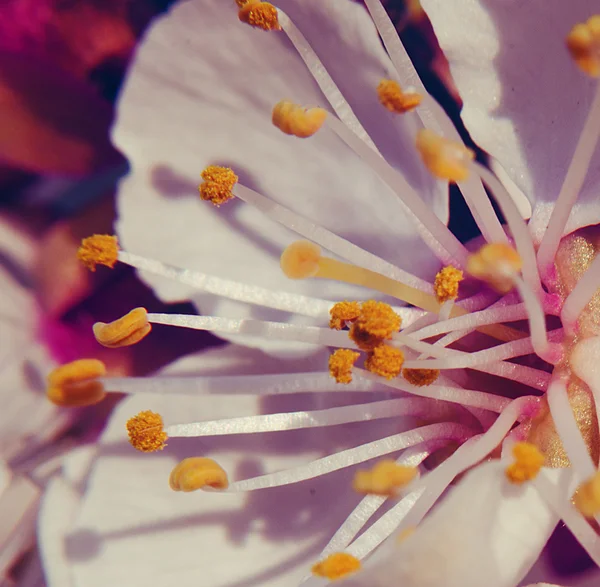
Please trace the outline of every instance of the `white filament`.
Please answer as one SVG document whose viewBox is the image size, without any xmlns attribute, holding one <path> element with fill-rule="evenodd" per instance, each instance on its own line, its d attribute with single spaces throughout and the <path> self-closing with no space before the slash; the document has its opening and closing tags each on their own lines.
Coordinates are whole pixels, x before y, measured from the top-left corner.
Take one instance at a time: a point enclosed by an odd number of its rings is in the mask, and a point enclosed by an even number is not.
<svg viewBox="0 0 600 587">
<path fill-rule="evenodd" d="M 583 275 L 565 300 L 561 312 L 561 320 L 567 334 L 573 336 L 576 332 L 578 318 L 592 298 L 600 286 L 600 254 L 596 256 Z"/>
</svg>

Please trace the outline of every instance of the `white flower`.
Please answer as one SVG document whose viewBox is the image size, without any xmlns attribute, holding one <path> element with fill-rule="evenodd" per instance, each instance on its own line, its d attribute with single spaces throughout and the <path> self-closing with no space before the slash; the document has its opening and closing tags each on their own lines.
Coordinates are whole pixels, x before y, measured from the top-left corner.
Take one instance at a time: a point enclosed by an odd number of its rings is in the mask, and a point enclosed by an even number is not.
<svg viewBox="0 0 600 587">
<path fill-rule="evenodd" d="M 133 164 L 120 196 L 121 250 L 110 236 L 85 240 L 80 257 L 89 265 L 123 262 L 138 268 L 164 299 L 194 299 L 203 316 L 148 314 L 140 308 L 115 323 L 95 326 L 96 339 L 108 346 L 126 345 L 148 334 L 152 323 L 213 331 L 271 351 L 291 342 L 365 351 L 364 368 L 351 368 L 359 353 L 334 353 L 328 368 L 344 389 L 329 379 L 322 354 L 280 362 L 257 350 L 216 351 L 176 366 L 157 377 L 109 379 L 73 364 L 82 391 L 117 390 L 135 395 L 121 404 L 109 426 L 84 487 L 76 490 L 59 478 L 47 496 L 42 535 L 65 538 L 61 554 L 52 540 L 42 540 L 51 579 L 79 586 L 126 584 L 288 585 L 299 582 L 316 560 L 315 574 L 338 579 L 351 586 L 464 587 L 515 587 L 531 568 L 560 518 L 598 564 L 598 535 L 584 516 L 600 514 L 599 436 L 595 405 L 600 388 L 596 364 L 599 345 L 597 227 L 564 234 L 600 222 L 590 190 L 597 189 L 595 148 L 600 128 L 600 92 L 568 57 L 564 42 L 572 27 L 593 15 L 594 3 L 487 2 L 427 2 L 466 103 L 466 121 L 474 137 L 498 159 L 500 179 L 471 158 L 448 119 L 424 89 L 378 0 L 365 0 L 374 22 L 359 5 L 342 0 L 285 2 L 289 15 L 252 0 L 239 11 L 266 10 L 270 26 L 279 23 L 307 63 L 307 70 L 277 32 L 252 31 L 236 22 L 230 6 L 197 0 L 181 4 L 155 26 L 141 50 L 121 103 L 115 138 Z M 398 501 L 368 494 L 340 527 L 337 510 L 353 500 L 344 469 L 395 452 L 400 465 L 420 468 L 418 478 L 397 491 Z M 415 142 L 429 171 L 458 182 L 487 244 L 471 254 L 446 227 L 445 185 L 430 178 L 416 157 Z M 392 78 L 421 104 L 398 119 L 376 102 L 376 88 L 381 78 Z M 337 116 L 280 102 L 271 116 L 281 130 L 315 135 L 304 141 L 282 137 L 267 122 L 274 104 L 289 95 L 304 105 L 329 107 Z M 163 419 L 169 440 L 168 452 L 144 460 L 120 446 L 126 421 L 133 446 L 144 451 L 164 448 Z M 204 168 L 202 195 L 238 196 L 218 210 L 197 200 L 194 177 Z M 331 308 L 333 300 L 371 298 L 375 295 L 411 304 L 394 310 L 376 302 Z M 57 372 L 51 396 L 69 404 L 72 391 Z M 589 21 L 589 61 L 599 59 L 600 33 Z M 508 224 L 505 234 L 482 185 L 490 187 Z M 58 505 L 77 494 L 79 511 L 56 517 Z M 173 489 L 209 489 L 203 498 L 170 494 L 166 477 Z M 258 470 L 241 470 L 246 459 L 261 454 Z M 458 301 L 459 268 L 471 274 Z M 295 403 L 297 391 L 311 393 L 315 404 Z M 284 280 L 277 257 L 285 247 L 281 262 L 285 274 L 317 279 Z M 534 208 L 530 225 L 522 219 L 530 201 Z M 339 526 L 328 544 L 320 531 Z M 278 409 L 260 405 L 267 398 L 283 402 Z M 430 470 L 421 464 L 431 456 L 441 461 Z M 203 437 L 197 449 L 180 437 Z M 314 243 L 294 244 L 292 231 Z M 202 456 L 201 461 L 183 461 L 169 473 L 177 459 Z M 324 580 L 313 575 L 302 583 L 317 586 Z M 311 487 L 326 505 L 311 503 Z M 245 516 L 256 507 L 260 513 L 252 523 Z M 365 479 L 379 488 L 374 470 Z M 373 23 L 387 46 L 381 48 Z M 250 496 L 242 510 L 241 492 Z"/>
</svg>

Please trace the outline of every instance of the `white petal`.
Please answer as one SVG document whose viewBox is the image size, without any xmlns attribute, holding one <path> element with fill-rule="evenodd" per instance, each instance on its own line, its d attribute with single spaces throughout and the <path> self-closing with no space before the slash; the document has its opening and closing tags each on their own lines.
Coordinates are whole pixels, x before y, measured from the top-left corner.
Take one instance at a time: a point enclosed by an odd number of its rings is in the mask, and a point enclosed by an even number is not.
<svg viewBox="0 0 600 587">
<path fill-rule="evenodd" d="M 571 2 L 560 0 L 502 0 L 461 0 L 454 2 L 443 0 L 423 0 L 422 4 L 433 23 L 434 29 L 451 67 L 452 74 L 464 102 L 463 119 L 475 142 L 498 159 L 512 179 L 531 200 L 541 207 L 533 213 L 549 216 L 549 205 L 557 196 L 590 105 L 594 84 L 571 60 L 565 45 L 566 36 L 573 25 L 586 19 L 597 11 L 598 5 L 595 0 L 579 0 Z M 600 222 L 600 209 L 597 199 L 600 176 L 600 153 L 597 149 L 588 178 L 568 225 L 567 230 Z"/>
<path fill-rule="evenodd" d="M 319 551 L 359 499 L 349 491 L 351 472 L 340 472 L 295 485 L 243 495 L 210 493 L 182 494 L 171 491 L 168 486 L 168 475 L 177 461 L 188 456 L 205 455 L 215 458 L 234 479 L 293 466 L 334 451 L 391 432 L 398 422 L 380 423 L 371 429 L 341 425 L 333 429 L 239 436 L 235 438 L 171 439 L 165 452 L 147 455 L 139 454 L 125 442 L 124 424 L 128 418 L 143 409 L 157 410 L 170 423 L 252 414 L 262 411 L 290 410 L 295 406 L 308 407 L 306 398 L 269 398 L 266 405 L 248 397 L 174 398 L 147 396 L 128 398 L 117 408 L 101 441 L 99 455 L 87 482 L 87 490 L 75 529 L 66 537 L 76 586 L 92 587 L 112 584 L 133 587 L 151 584 L 157 587 L 195 587 L 200 584 L 219 587 L 247 580 L 266 587 L 287 587 L 300 579 L 318 556 Z"/>
<path fill-rule="evenodd" d="M 283 276 L 277 260 L 283 248 L 298 237 L 239 202 L 230 202 L 218 210 L 198 200 L 197 191 L 200 171 L 209 163 L 229 164 L 239 173 L 241 181 L 391 261 L 432 276 L 435 263 L 426 247 L 406 247 L 416 239 L 394 194 L 326 128 L 307 141 L 285 136 L 270 124 L 271 108 L 285 96 L 304 104 L 326 104 L 302 62 L 280 33 L 260 32 L 238 22 L 234 3 L 195 0 L 176 4 L 166 17 L 159 19 L 140 48 L 121 99 L 114 139 L 132 163 L 132 173 L 121 185 L 119 204 L 119 230 L 124 246 L 137 253 L 247 283 L 315 295 L 332 300 L 358 296 L 356 290 L 321 281 L 292 282 Z M 403 160 L 403 169 L 444 222 L 447 218 L 447 190 L 424 173 L 404 130 L 399 129 L 376 100 L 375 87 L 389 63 L 363 7 L 347 0 L 307 1 L 292 14 L 320 50 L 359 112 L 370 114 L 368 127 L 384 129 L 389 144 L 381 146 Z M 272 315 L 231 302 L 216 303 L 212 296 L 202 295 L 195 298 L 205 314 L 263 317 Z M 188 287 L 149 276 L 144 276 L 162 298 L 169 300 L 187 298 L 193 293 Z"/>
<path fill-rule="evenodd" d="M 363 571 L 347 583 L 348 587 L 390 587 L 395 584 L 407 587 L 478 587 L 484 584 L 488 587 L 514 587 L 535 562 L 558 521 L 532 485 L 515 486 L 509 483 L 505 476 L 505 462 L 493 461 L 476 467 L 459 483 L 412 535 L 397 545 L 390 541 L 367 562 Z M 570 470 L 553 470 L 556 480 L 562 481 L 570 475 Z"/>
</svg>

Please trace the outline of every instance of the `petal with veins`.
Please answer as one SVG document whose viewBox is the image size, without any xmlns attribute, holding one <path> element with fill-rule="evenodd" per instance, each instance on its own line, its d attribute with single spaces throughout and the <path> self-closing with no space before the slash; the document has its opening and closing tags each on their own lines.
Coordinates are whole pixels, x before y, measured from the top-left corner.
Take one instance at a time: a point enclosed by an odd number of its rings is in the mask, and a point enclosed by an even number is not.
<svg viewBox="0 0 600 587">
<path fill-rule="evenodd" d="M 436 263 L 426 247 L 410 247 L 410 258 L 404 254 L 417 236 L 395 195 L 327 129 L 306 141 L 284 136 L 269 123 L 272 106 L 286 96 L 299 103 L 327 105 L 301 60 L 281 33 L 257 31 L 237 21 L 234 4 L 197 0 L 176 4 L 169 14 L 157 22 L 140 48 L 121 99 L 114 139 L 132 163 L 132 174 L 121 184 L 119 233 L 126 248 L 137 253 L 242 282 L 310 294 L 318 291 L 321 298 L 338 299 L 356 297 L 357 290 L 329 283 L 291 282 L 281 274 L 278 261 L 282 249 L 297 237 L 239 202 L 232 202 L 218 210 L 198 200 L 197 189 L 200 171 L 211 162 L 232 165 L 242 182 L 390 261 L 433 277 Z M 297 21 L 364 122 L 386 157 L 394 149 L 392 158 L 444 222 L 447 218 L 447 187 L 430 177 L 409 147 L 412 141 L 403 121 L 396 122 L 378 103 L 375 88 L 390 64 L 364 8 L 347 0 L 307 1 L 300 7 L 290 3 L 290 16 Z M 248 316 L 248 307 L 202 294 L 194 298 L 203 312 L 235 317 Z M 161 297 L 168 300 L 187 298 L 193 293 L 188 287 L 145 276 Z M 267 318 L 273 313 L 252 309 L 253 317 Z"/>
<path fill-rule="evenodd" d="M 493 461 L 474 468 L 451 492 L 415 532 L 398 545 L 392 539 L 365 564 L 364 571 L 351 580 L 340 584 L 346 587 L 386 587 L 400 584 L 406 587 L 479 587 L 484 583 L 489 587 L 514 587 L 533 565 L 558 521 L 532 485 L 514 486 L 505 477 L 505 462 Z M 553 470 L 557 484 L 567 480 L 571 473 L 567 469 Z"/>
<path fill-rule="evenodd" d="M 451 71 L 464 103 L 462 117 L 475 142 L 499 160 L 510 177 L 538 208 L 534 212 L 533 227 L 544 227 L 567 170 L 593 96 L 594 82 L 584 75 L 572 61 L 566 48 L 565 38 L 573 25 L 586 19 L 597 11 L 598 6 L 595 0 L 564 2 L 560 0 L 504 0 L 460 0 L 454 3 L 443 0 L 423 0 L 422 4 L 431 20 L 441 46 L 450 63 Z M 599 151 L 597 150 L 587 179 L 567 226 L 567 232 L 600 221 L 597 190 L 600 179 Z"/>
</svg>

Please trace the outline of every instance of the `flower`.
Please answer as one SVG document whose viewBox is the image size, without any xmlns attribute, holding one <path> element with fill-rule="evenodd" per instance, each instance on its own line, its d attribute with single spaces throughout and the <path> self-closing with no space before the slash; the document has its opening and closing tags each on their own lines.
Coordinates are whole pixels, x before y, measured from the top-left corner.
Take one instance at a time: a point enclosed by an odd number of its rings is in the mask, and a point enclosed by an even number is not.
<svg viewBox="0 0 600 587">
<path fill-rule="evenodd" d="M 597 533 L 587 518 L 600 514 L 596 478 L 600 444 L 595 402 L 598 386 L 597 215 L 584 184 L 599 134 L 600 98 L 593 99 L 586 120 L 570 118 L 564 136 L 544 148 L 545 165 L 567 177 L 564 186 L 542 174 L 545 201 L 533 191 L 535 164 L 515 166 L 515 153 L 541 149 L 529 140 L 496 151 L 483 132 L 482 144 L 498 159 L 497 176 L 477 161 L 422 85 L 377 0 L 366 0 L 372 23 L 359 5 L 339 1 L 285 5 L 292 16 L 256 0 L 240 6 L 241 21 L 270 30 L 234 33 L 227 7 L 199 1 L 181 4 L 151 32 L 128 84 L 115 137 L 132 159 L 133 172 L 121 192 L 121 248 L 104 249 L 102 235 L 83 242 L 80 256 L 88 264 L 121 262 L 137 267 L 166 299 L 192 296 L 205 315 L 154 314 L 141 309 L 95 329 L 98 341 L 110 345 L 130 344 L 150 334 L 151 325 L 170 325 L 236 336 L 270 350 L 287 342 L 352 349 L 356 354 L 333 354 L 330 379 L 321 356 L 277 360 L 255 351 L 225 351 L 253 357 L 250 366 L 219 369 L 220 352 L 194 359 L 188 372 L 180 365 L 151 379 L 96 377 L 76 366 L 62 391 L 118 390 L 135 396 L 121 405 L 108 429 L 68 541 L 75 584 L 135 581 L 225 584 L 232 579 L 248 580 L 247 557 L 251 557 L 259 584 L 290 584 L 289 534 L 274 535 L 268 514 L 257 532 L 277 542 L 240 552 L 219 548 L 228 538 L 222 525 L 213 533 L 193 525 L 169 535 L 168 529 L 198 508 L 233 503 L 240 492 L 268 491 L 267 515 L 288 485 L 299 491 L 324 479 L 329 507 L 341 506 L 350 494 L 335 472 L 402 450 L 396 462 L 404 473 L 399 484 L 379 467 L 360 477 L 377 490 L 363 498 L 312 562 L 314 575 L 303 583 L 319 585 L 324 577 L 355 587 L 400 584 L 416 587 L 517 586 L 535 562 L 560 518 L 597 563 Z M 485 19 L 483 40 L 499 48 L 502 23 L 509 27 L 516 65 L 537 84 L 552 79 L 551 114 L 559 93 L 588 104 L 588 93 L 600 95 L 591 82 L 562 83 L 586 77 L 577 68 L 583 56 L 588 71 L 599 49 L 591 2 L 580 2 L 577 14 L 561 5 L 509 5 L 497 20 L 476 1 L 462 3 L 454 26 L 446 2 L 428 2 L 440 40 L 457 72 L 500 71 L 496 53 L 468 45 L 462 29 L 471 16 Z M 258 448 L 261 434 L 300 430 L 351 430 L 360 423 L 370 440 L 337 447 L 328 454 L 295 466 L 292 455 L 253 474 L 234 474 L 244 452 Z M 439 178 L 458 183 L 485 240 L 467 249 L 446 227 Z M 309 410 L 287 405 L 279 412 L 255 415 L 260 406 L 242 403 L 238 395 L 293 397 L 300 390 L 341 403 Z M 315 95 L 304 70 L 272 40 L 282 29 L 299 51 L 323 94 Z M 456 79 L 469 113 L 471 95 L 480 115 L 465 118 L 473 129 L 488 122 L 467 74 Z M 378 119 L 387 130 L 400 120 L 400 139 L 408 146 L 393 158 L 378 134 Z M 299 514 L 293 500 L 284 513 L 296 543 L 315 513 Z M 126 423 L 134 448 L 158 456 L 113 456 Z M 174 490 L 206 490 L 201 502 L 167 499 L 166 477 Z M 220 47 L 214 62 L 184 61 L 185 50 Z M 200 197 L 186 198 L 186 174 L 203 172 Z M 223 444 L 207 441 L 195 452 L 181 438 L 224 437 Z M 288 78 L 301 105 L 284 99 L 278 85 Z M 482 186 L 491 190 L 507 222 L 504 231 Z M 565 41 L 575 25 L 579 46 L 569 60 Z M 385 104 L 376 104 L 377 88 L 392 72 L 397 84 L 384 84 Z M 238 408 L 236 418 L 220 416 L 231 394 Z M 531 18 L 554 33 L 532 39 Z M 394 195 L 401 200 L 405 223 L 393 218 Z M 283 138 L 265 125 L 270 109 L 273 126 L 296 137 Z M 530 224 L 522 218 L 528 207 L 524 192 L 535 206 Z M 196 124 L 208 141 L 197 141 L 187 128 Z M 347 397 L 345 392 L 370 392 L 367 402 Z M 64 521 L 47 527 L 60 536 L 70 524 Z M 351 106 L 362 104 L 368 116 L 355 118 Z M 267 439 L 270 450 L 284 450 L 284 441 Z M 195 104 L 199 97 L 220 105 L 214 109 Z M 269 248 L 276 246 L 279 254 L 283 278 Z M 346 103 L 324 67 L 348 94 Z M 152 117 L 149 96 L 163 109 Z M 353 85 L 344 84 L 343 69 L 353 74 Z M 386 303 L 393 298 L 411 305 L 397 308 Z M 216 393 L 220 397 L 204 403 L 198 396 Z M 374 523 L 370 519 L 384 504 L 387 509 Z M 374 22 L 390 57 L 380 48 Z M 170 200 L 150 187 L 171 191 Z M 200 549 L 189 549 L 194 540 L 205 541 Z M 157 120 L 168 127 L 147 131 Z M 572 205 L 583 187 L 580 209 Z M 245 440 L 229 452 L 238 434 Z M 169 455 L 186 457 L 178 466 Z M 535 113 L 544 113 L 541 97 Z M 366 53 L 353 54 L 359 43 Z"/>
</svg>

